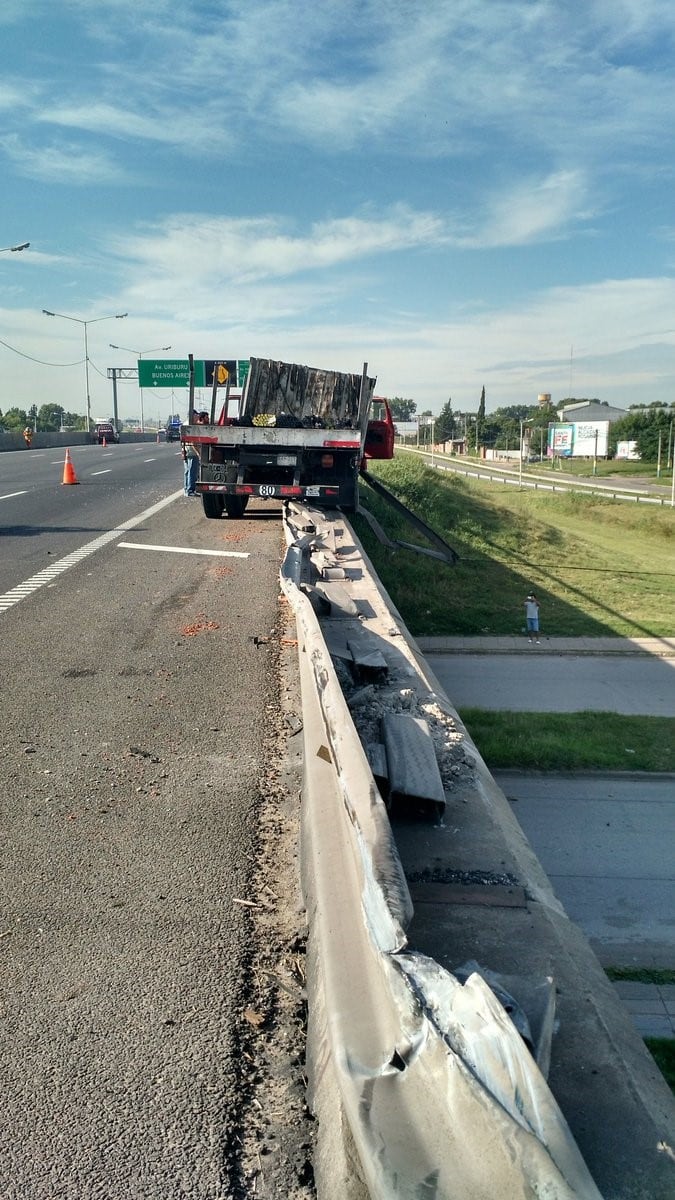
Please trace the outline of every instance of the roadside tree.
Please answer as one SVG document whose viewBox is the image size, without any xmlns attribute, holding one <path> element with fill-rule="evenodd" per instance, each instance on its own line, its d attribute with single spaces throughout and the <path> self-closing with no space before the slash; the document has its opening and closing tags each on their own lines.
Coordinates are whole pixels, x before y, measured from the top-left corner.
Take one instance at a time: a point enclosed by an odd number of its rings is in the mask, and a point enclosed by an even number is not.
<svg viewBox="0 0 675 1200">
<path fill-rule="evenodd" d="M 37 423 L 39 431 L 50 432 L 58 431 L 61 427 L 64 410 L 60 405 L 52 403 L 42 404 L 37 415 Z"/>
<path fill-rule="evenodd" d="M 407 422 L 412 420 L 417 408 L 416 402 L 411 399 L 404 399 L 400 397 L 394 397 L 388 401 L 392 416 L 395 421 Z"/>
<path fill-rule="evenodd" d="M 9 431 L 22 431 L 28 424 L 28 415 L 25 410 L 22 410 L 16 407 L 12 407 L 7 410 L 2 420 L 3 427 Z"/>
<path fill-rule="evenodd" d="M 630 410 L 627 415 L 610 426 L 610 453 L 615 454 L 618 441 L 635 441 L 642 461 L 656 462 L 659 455 L 659 443 L 663 462 L 667 458 L 672 462 L 675 416 L 675 406 L 654 405 L 647 407 L 640 406 Z"/>
<path fill-rule="evenodd" d="M 447 402 L 443 407 L 435 420 L 435 439 L 438 443 L 450 440 L 456 436 L 457 423 L 455 415 L 452 409 L 452 401 L 450 397 Z"/>
</svg>

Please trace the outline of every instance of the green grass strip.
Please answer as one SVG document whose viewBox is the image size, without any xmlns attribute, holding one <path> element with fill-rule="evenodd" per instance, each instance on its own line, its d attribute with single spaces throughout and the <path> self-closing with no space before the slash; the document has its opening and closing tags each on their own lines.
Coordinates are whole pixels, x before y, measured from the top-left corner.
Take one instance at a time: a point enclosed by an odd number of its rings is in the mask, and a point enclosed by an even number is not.
<svg viewBox="0 0 675 1200">
<path fill-rule="evenodd" d="M 478 708 L 462 708 L 460 715 L 486 764 L 491 768 L 514 768 L 550 771 L 611 770 L 658 772 L 675 772 L 675 720 L 667 717 L 645 716 L 629 716 L 604 712 L 549 713 L 492 711 Z"/>
<path fill-rule="evenodd" d="M 675 984 L 675 970 L 667 968 L 607 967 L 605 972 L 611 981 L 625 981 L 647 983 L 662 986 Z"/>
<path fill-rule="evenodd" d="M 675 1039 L 649 1037 L 644 1039 L 645 1043 L 671 1090 L 675 1095 Z"/>
</svg>

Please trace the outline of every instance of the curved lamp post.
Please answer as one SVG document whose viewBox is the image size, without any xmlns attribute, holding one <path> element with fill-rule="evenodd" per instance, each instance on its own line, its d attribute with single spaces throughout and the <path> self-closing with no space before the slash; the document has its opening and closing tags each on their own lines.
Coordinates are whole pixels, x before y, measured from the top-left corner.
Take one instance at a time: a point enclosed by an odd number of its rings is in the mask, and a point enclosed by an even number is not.
<svg viewBox="0 0 675 1200">
<path fill-rule="evenodd" d="M 23 243 L 3 248 L 0 248 L 0 252 L 18 252 L 22 251 L 26 249 L 30 246 L 30 242 Z"/>
<path fill-rule="evenodd" d="M 117 350 L 121 350 L 136 355 L 137 359 L 142 359 L 144 354 L 155 353 L 172 349 L 170 345 L 157 348 L 148 349 L 141 352 L 135 350 L 135 349 L 110 343 L 110 347 Z M 143 389 L 139 383 L 140 399 L 140 418 L 141 432 L 145 432 L 144 427 L 144 404 Z"/>
<path fill-rule="evenodd" d="M 122 319 L 128 316 L 128 313 L 114 314 L 107 316 L 87 320 L 43 309 L 42 312 L 46 315 L 54 317 L 60 317 L 79 324 L 84 327 L 85 367 L 86 395 L 86 409 L 87 431 L 91 433 L 91 408 L 89 382 L 89 364 L 87 331 L 88 325 L 102 321 L 112 319 Z"/>
</svg>

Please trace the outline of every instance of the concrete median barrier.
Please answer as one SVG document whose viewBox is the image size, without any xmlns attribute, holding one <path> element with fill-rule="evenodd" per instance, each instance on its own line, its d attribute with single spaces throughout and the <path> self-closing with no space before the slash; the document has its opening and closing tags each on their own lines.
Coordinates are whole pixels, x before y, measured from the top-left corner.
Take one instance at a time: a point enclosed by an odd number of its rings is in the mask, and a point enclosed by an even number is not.
<svg viewBox="0 0 675 1200">
<path fill-rule="evenodd" d="M 304 780 L 302 810 L 302 872 L 309 927 L 309 1022 L 308 1065 L 310 1101 L 320 1123 L 315 1170 L 321 1198 L 434 1197 L 438 1200 L 485 1200 L 493 1196 L 597 1200 L 600 1194 L 559 1106 L 524 1039 L 484 978 L 473 970 L 463 983 L 441 964 L 408 944 L 413 905 L 387 808 L 376 783 L 312 600 L 312 549 L 322 550 L 321 572 L 326 570 L 325 544 L 337 545 L 336 526 L 346 526 L 341 514 L 325 515 L 331 536 L 317 516 L 314 537 L 286 522 L 287 542 L 296 547 L 282 571 L 282 585 L 297 621 L 304 729 Z M 372 622 L 362 614 L 382 610 L 382 593 L 366 577 L 369 571 L 349 529 L 345 545 L 351 548 L 347 577 L 355 581 L 356 616 L 333 614 L 335 622 L 356 622 L 362 634 Z M 430 692 L 414 651 L 391 608 L 384 616 L 392 640 L 381 639 L 382 657 L 402 669 L 412 691 Z M 329 633 L 348 654 L 349 634 Z M 303 568 L 299 569 L 297 542 L 302 539 Z"/>
</svg>

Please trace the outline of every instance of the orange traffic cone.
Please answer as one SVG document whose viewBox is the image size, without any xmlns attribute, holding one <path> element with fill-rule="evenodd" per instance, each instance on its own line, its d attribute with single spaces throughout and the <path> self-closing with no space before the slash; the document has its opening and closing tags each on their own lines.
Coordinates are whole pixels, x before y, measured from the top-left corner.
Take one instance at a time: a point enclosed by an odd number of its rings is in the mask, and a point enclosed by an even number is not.
<svg viewBox="0 0 675 1200">
<path fill-rule="evenodd" d="M 77 478 L 71 461 L 69 449 L 66 449 L 66 453 L 63 472 L 62 485 L 71 484 L 79 484 L 79 480 Z"/>
<path fill-rule="evenodd" d="M 105 448 L 106 448 L 107 444 L 105 435 L 104 434 L 102 441 L 102 447 Z"/>
</svg>

